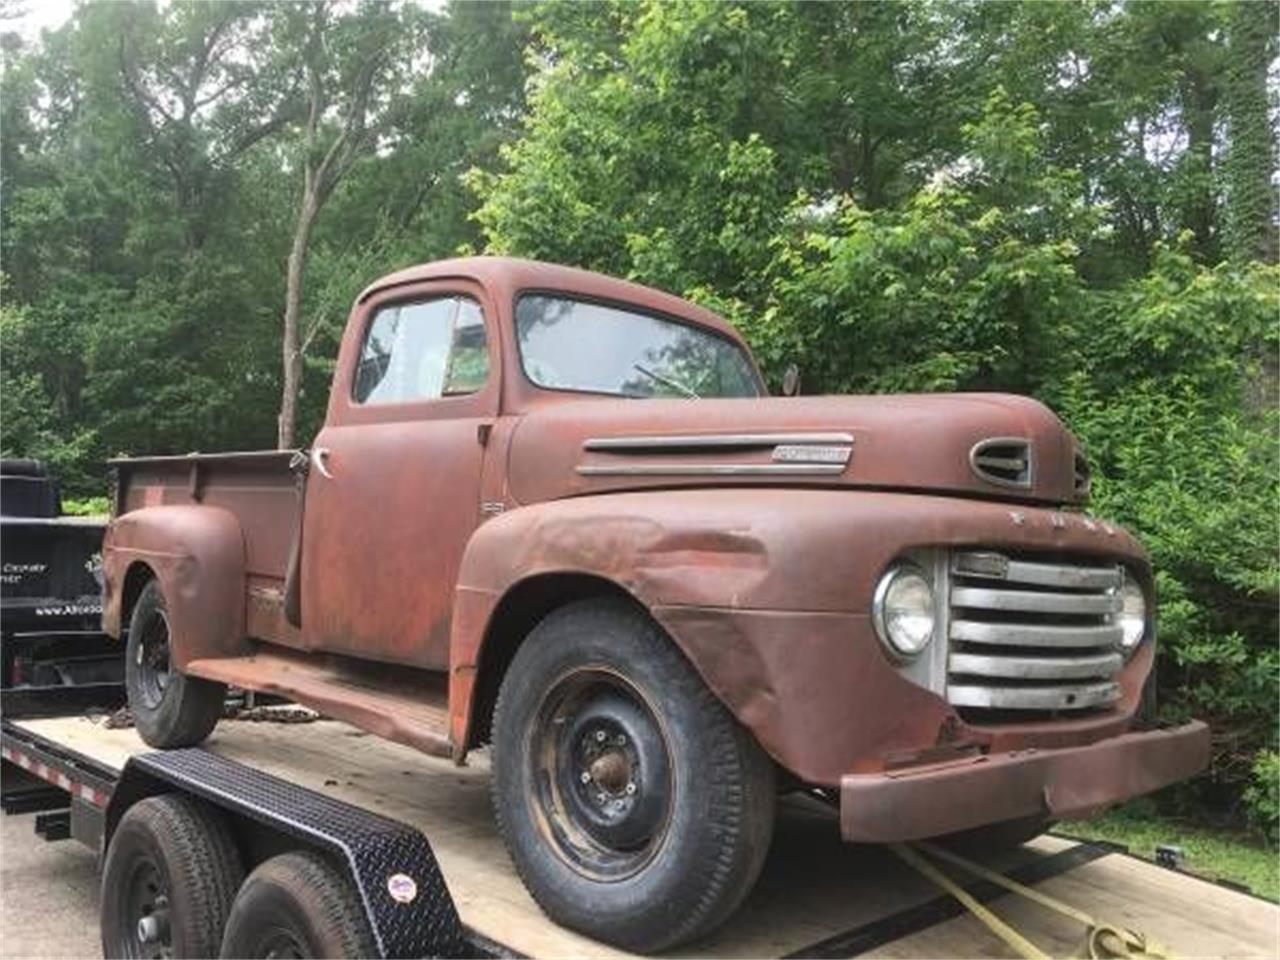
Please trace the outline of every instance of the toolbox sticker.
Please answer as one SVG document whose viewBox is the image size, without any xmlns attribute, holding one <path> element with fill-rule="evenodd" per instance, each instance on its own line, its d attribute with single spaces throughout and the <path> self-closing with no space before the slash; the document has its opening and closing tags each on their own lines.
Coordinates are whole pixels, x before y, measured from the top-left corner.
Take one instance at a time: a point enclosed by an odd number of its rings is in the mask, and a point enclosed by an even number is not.
<svg viewBox="0 0 1280 960">
<path fill-rule="evenodd" d="M 397 873 L 389 876 L 387 882 L 387 890 L 392 899 L 401 904 L 407 904 L 411 902 L 417 897 L 418 889 L 416 882 L 413 878 L 403 873 Z"/>
</svg>

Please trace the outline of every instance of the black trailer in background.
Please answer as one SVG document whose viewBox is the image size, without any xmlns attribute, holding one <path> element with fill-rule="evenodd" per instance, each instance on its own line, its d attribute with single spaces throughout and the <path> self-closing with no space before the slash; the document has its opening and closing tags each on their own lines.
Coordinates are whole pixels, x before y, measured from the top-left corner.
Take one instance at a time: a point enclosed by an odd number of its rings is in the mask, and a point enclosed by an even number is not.
<svg viewBox="0 0 1280 960">
<path fill-rule="evenodd" d="M 58 486 L 43 464 L 32 460 L 0 459 L 0 687 L 8 713 L 57 715 L 75 710 L 115 710 L 125 703 L 123 647 L 101 631 L 101 548 L 107 517 L 62 516 Z"/>
</svg>

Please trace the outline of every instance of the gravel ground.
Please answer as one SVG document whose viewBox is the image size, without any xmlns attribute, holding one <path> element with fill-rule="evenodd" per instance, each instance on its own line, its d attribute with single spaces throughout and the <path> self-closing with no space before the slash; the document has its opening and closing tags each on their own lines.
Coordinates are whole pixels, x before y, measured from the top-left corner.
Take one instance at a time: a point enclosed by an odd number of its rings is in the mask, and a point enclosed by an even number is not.
<svg viewBox="0 0 1280 960">
<path fill-rule="evenodd" d="M 0 959 L 101 957 L 97 905 L 98 877 L 95 855 L 87 848 L 72 840 L 49 843 L 34 834 L 34 814 L 0 815 Z"/>
</svg>

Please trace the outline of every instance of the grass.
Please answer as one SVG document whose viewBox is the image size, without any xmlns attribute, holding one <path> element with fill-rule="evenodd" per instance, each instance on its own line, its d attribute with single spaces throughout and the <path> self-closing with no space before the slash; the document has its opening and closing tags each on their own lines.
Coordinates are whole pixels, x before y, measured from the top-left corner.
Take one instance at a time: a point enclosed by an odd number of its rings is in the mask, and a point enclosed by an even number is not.
<svg viewBox="0 0 1280 960">
<path fill-rule="evenodd" d="M 1154 861 L 1157 845 L 1181 846 L 1184 855 L 1181 868 L 1187 872 L 1244 885 L 1256 895 L 1280 902 L 1280 857 L 1277 850 L 1254 837 L 1240 833 L 1195 826 L 1122 807 L 1094 820 L 1086 821 L 1065 821 L 1057 825 L 1054 832 L 1078 838 L 1107 841 L 1125 845 L 1133 855 Z"/>
</svg>

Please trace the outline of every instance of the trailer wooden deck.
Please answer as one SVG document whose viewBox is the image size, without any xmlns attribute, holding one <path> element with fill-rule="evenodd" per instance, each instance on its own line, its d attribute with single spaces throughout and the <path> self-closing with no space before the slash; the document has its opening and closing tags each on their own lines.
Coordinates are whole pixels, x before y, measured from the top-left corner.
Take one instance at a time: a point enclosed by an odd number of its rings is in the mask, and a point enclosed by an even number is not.
<svg viewBox="0 0 1280 960">
<path fill-rule="evenodd" d="M 431 842 L 464 922 L 478 933 L 517 955 L 585 958 L 622 956 L 621 952 L 564 929 L 546 919 L 520 883 L 491 821 L 487 759 L 482 750 L 464 769 L 374 737 L 332 720 L 298 724 L 223 721 L 206 748 L 248 766 L 419 827 Z M 678 950 L 683 957 L 1007 957 L 1013 954 L 967 913 L 947 919 L 937 891 L 885 849 L 841 844 L 835 814 L 813 799 L 798 796 L 782 802 L 776 838 L 760 882 L 744 906 L 716 936 Z M 987 860 L 989 866 L 1028 878 L 1037 888 L 1112 923 L 1141 930 L 1185 957 L 1280 957 L 1280 910 L 1269 902 L 1109 850 L 1046 835 L 1011 854 Z M 131 729 L 112 730 L 87 717 L 21 721 L 20 726 L 118 770 L 134 752 L 148 750 Z M 1006 896 L 992 902 L 995 910 L 1053 956 L 1074 955 L 1083 939 L 1082 927 L 1019 898 Z"/>
</svg>

